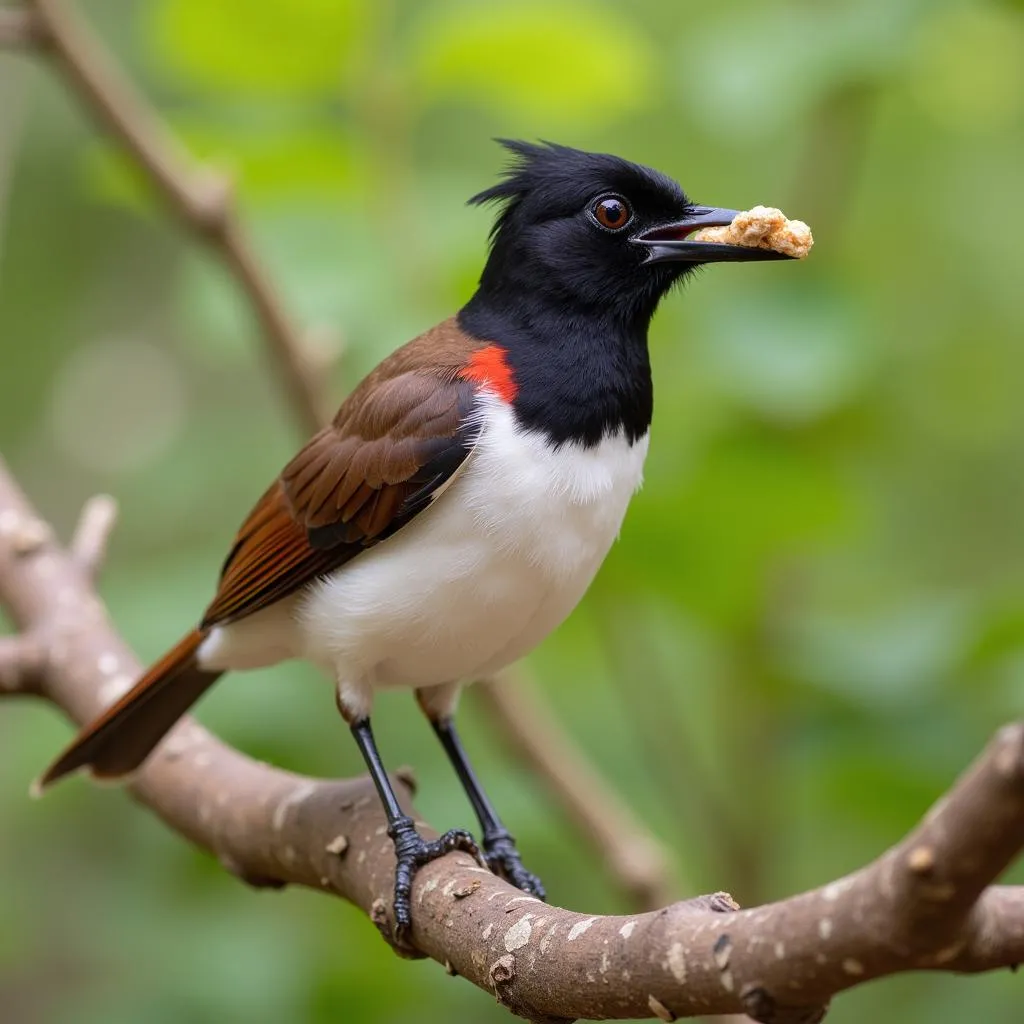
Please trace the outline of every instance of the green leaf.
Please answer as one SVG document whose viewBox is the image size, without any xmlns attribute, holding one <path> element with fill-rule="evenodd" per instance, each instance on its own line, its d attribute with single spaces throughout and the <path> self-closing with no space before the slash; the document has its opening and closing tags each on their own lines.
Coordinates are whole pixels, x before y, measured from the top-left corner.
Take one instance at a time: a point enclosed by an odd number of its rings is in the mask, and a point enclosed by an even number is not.
<svg viewBox="0 0 1024 1024">
<path fill-rule="evenodd" d="M 569 120 L 577 128 L 600 124 L 644 106 L 651 94 L 657 58 L 649 39 L 638 31 L 630 19 L 601 4 L 564 2 L 529 2 L 512 5 L 455 4 L 440 12 L 433 6 L 412 40 L 409 61 L 413 87 L 426 102 L 446 100 L 477 104 L 543 125 L 562 124 Z"/>
<path fill-rule="evenodd" d="M 841 694 L 849 700 L 876 709 L 887 706 L 912 705 L 934 691 L 962 661 L 974 635 L 974 608 L 958 594 L 937 594 L 916 600 L 906 595 L 899 605 L 863 615 L 810 614 L 794 625 L 791 669 L 809 683 Z"/>
<path fill-rule="evenodd" d="M 718 438 L 701 453 L 697 464 L 689 468 L 686 480 L 669 480 L 668 466 L 650 467 L 642 500 L 636 502 L 624 529 L 623 543 L 609 559 L 629 558 L 631 570 L 646 573 L 650 582 L 657 580 L 672 597 L 711 621 L 722 624 L 743 622 L 759 608 L 780 567 L 811 552 L 850 524 L 850 496 L 833 468 L 812 455 L 798 451 L 790 439 L 743 431 Z M 628 556 L 621 550 L 630 543 Z"/>
<path fill-rule="evenodd" d="M 288 128 L 270 124 L 246 125 L 215 119 L 176 121 L 173 128 L 195 159 L 227 174 L 236 185 L 243 202 L 300 197 L 307 202 L 314 199 L 323 201 L 364 192 L 370 179 L 362 152 L 356 142 L 345 133 L 323 124 L 298 125 Z M 155 193 L 147 178 L 121 149 L 103 138 L 89 142 L 84 148 L 82 162 L 86 185 L 92 194 L 106 202 L 145 215 L 152 212 Z"/>
<path fill-rule="evenodd" d="M 915 17 L 914 5 L 875 0 L 871 3 L 803 5 L 764 4 L 731 9 L 682 35 L 676 67 L 679 99 L 709 132 L 735 145 L 749 146 L 812 110 L 824 93 L 850 82 L 877 80 L 898 64 Z"/>
<path fill-rule="evenodd" d="M 173 70 L 203 88 L 241 94 L 259 93 L 293 96 L 337 92 L 346 70 L 364 50 L 375 6 L 362 0 L 291 0 L 286 6 L 269 0 L 165 0 L 152 12 L 150 26 L 152 44 Z"/>
<path fill-rule="evenodd" d="M 723 392 L 735 395 L 750 408 L 783 424 L 803 424 L 833 412 L 855 397 L 863 385 L 875 353 L 870 333 L 860 312 L 834 295 L 774 281 L 738 302 L 721 304 L 700 328 L 701 352 Z"/>
<path fill-rule="evenodd" d="M 1024 26 L 1019 15 L 992 7 L 958 6 L 943 12 L 929 23 L 916 40 L 916 52 L 911 63 L 911 86 L 921 106 L 944 127 L 971 133 L 1004 131 L 1018 121 L 1024 108 Z"/>
<path fill-rule="evenodd" d="M 104 139 L 89 141 L 84 147 L 81 156 L 81 168 L 85 189 L 92 196 L 114 206 L 125 208 L 140 216 L 147 217 L 153 214 L 155 194 L 147 178 L 134 161 L 120 149 Z"/>
</svg>

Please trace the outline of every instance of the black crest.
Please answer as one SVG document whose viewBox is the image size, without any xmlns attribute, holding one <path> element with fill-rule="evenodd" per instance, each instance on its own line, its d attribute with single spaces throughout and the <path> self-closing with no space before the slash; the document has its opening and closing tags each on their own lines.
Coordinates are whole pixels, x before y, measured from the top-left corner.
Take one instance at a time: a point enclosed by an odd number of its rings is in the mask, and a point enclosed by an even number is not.
<svg viewBox="0 0 1024 1024">
<path fill-rule="evenodd" d="M 676 181 L 658 171 L 611 154 L 588 152 L 546 141 L 538 143 L 507 139 L 496 139 L 512 156 L 499 182 L 468 199 L 470 205 L 499 204 L 502 208 L 491 230 L 492 240 L 512 221 L 542 219 L 570 215 L 590 198 L 603 191 L 620 192 L 651 214 L 668 216 L 690 202 Z"/>
</svg>

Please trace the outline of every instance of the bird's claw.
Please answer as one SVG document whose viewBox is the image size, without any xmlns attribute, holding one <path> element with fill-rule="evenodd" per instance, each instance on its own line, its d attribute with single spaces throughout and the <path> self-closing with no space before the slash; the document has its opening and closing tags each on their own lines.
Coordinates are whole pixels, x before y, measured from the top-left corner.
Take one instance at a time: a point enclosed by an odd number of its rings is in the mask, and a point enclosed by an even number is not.
<svg viewBox="0 0 1024 1024">
<path fill-rule="evenodd" d="M 396 859 L 393 911 L 395 923 L 395 940 L 399 947 L 410 947 L 412 920 L 411 893 L 413 880 L 418 870 L 425 865 L 456 850 L 467 852 L 481 863 L 485 863 L 475 839 L 468 831 L 461 829 L 449 830 L 434 840 L 426 840 L 416 832 L 412 818 L 405 817 L 395 821 L 387 830 L 394 843 Z"/>
<path fill-rule="evenodd" d="M 522 891 L 541 900 L 546 902 L 546 890 L 540 879 L 524 866 L 512 836 L 508 832 L 484 837 L 484 858 L 491 871 Z"/>
</svg>

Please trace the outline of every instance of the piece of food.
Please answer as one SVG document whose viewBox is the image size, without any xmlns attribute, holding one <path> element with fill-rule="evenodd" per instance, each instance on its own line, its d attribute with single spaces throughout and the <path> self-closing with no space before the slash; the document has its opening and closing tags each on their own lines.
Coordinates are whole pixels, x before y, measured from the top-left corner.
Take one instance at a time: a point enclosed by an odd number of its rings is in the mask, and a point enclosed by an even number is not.
<svg viewBox="0 0 1024 1024">
<path fill-rule="evenodd" d="M 798 259 L 805 258 L 814 243 L 809 225 L 799 220 L 788 220 L 779 209 L 755 205 L 751 210 L 739 212 L 729 225 L 704 228 L 692 236 L 694 241 L 710 242 L 773 250 Z"/>
</svg>

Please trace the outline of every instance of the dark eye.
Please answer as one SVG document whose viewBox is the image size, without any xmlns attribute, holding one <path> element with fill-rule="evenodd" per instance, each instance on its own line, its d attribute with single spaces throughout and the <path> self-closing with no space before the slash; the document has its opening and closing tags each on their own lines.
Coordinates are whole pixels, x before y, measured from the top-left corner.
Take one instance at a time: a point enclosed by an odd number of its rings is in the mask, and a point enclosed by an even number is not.
<svg viewBox="0 0 1024 1024">
<path fill-rule="evenodd" d="M 618 231 L 625 227 L 632 219 L 632 213 L 625 199 L 614 195 L 600 198 L 593 205 L 591 211 L 594 218 L 602 227 L 612 231 Z"/>
</svg>

